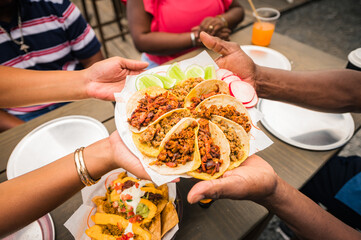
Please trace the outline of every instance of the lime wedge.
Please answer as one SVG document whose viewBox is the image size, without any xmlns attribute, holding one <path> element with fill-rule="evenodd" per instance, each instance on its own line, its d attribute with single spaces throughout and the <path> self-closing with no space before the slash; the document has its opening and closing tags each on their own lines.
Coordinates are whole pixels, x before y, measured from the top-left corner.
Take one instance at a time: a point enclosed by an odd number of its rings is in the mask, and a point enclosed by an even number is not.
<svg viewBox="0 0 361 240">
<path fill-rule="evenodd" d="M 207 80 L 212 79 L 216 79 L 216 74 L 215 67 L 213 65 L 209 65 L 205 67 L 205 74 L 204 79 Z"/>
<path fill-rule="evenodd" d="M 171 79 L 176 79 L 176 83 L 177 83 L 185 79 L 186 78 L 184 73 L 180 68 L 179 64 L 177 63 L 173 63 L 169 68 L 167 72 L 167 77 L 169 77 Z"/>
<path fill-rule="evenodd" d="M 161 80 L 163 84 L 165 89 L 169 89 L 173 87 L 175 84 L 177 80 L 175 79 L 170 78 L 166 76 L 164 76 L 157 74 L 153 74 L 153 75 Z"/>
<path fill-rule="evenodd" d="M 203 68 L 201 66 L 197 65 L 192 65 L 188 67 L 186 71 L 186 78 L 188 78 L 195 77 L 193 78 L 199 77 L 204 78 L 205 73 Z"/>
<path fill-rule="evenodd" d="M 152 86 L 158 86 L 162 88 L 164 88 L 163 82 L 158 78 L 150 74 L 145 74 L 137 77 L 135 84 L 136 84 L 136 88 L 138 91 Z"/>
</svg>

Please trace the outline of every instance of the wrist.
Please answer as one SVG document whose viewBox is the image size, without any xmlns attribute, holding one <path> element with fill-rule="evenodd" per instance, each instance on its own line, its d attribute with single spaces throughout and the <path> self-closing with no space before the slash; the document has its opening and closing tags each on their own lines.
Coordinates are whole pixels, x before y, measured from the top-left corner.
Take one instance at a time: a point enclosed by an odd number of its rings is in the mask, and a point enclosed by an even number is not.
<svg viewBox="0 0 361 240">
<path fill-rule="evenodd" d="M 108 137 L 97 142 L 89 146 L 84 149 L 84 160 L 88 171 L 90 175 L 93 179 L 97 179 L 101 177 L 105 174 L 112 170 L 117 168 L 113 156 L 114 156 L 112 148 Z"/>
<path fill-rule="evenodd" d="M 283 179 L 281 179 L 277 174 L 276 179 L 276 183 L 274 188 L 272 192 L 268 195 L 262 199 L 258 201 L 259 204 L 265 207 L 271 211 L 275 211 L 276 208 L 277 210 L 277 206 L 281 204 L 282 206 L 285 194 L 287 194 L 286 188 L 286 184 Z"/>
<path fill-rule="evenodd" d="M 267 75 L 265 71 L 265 68 L 256 64 L 255 63 L 255 68 L 253 78 L 254 87 L 258 96 L 263 98 L 265 97 L 264 92 L 264 85 L 267 81 L 268 76 Z"/>
<path fill-rule="evenodd" d="M 80 76 L 79 77 L 79 81 L 81 85 L 80 90 L 80 95 L 82 98 L 83 99 L 91 98 L 94 97 L 90 95 L 88 90 L 88 86 L 91 81 L 91 73 L 89 69 L 90 68 L 88 68 L 78 71 Z"/>
</svg>

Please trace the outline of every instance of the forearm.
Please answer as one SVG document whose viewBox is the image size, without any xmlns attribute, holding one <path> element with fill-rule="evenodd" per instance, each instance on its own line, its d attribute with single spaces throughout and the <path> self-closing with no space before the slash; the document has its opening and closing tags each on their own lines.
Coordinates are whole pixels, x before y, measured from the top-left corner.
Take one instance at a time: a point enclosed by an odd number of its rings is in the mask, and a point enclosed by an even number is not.
<svg viewBox="0 0 361 240">
<path fill-rule="evenodd" d="M 342 222 L 324 210 L 310 199 L 278 177 L 278 183 L 274 194 L 273 194 L 261 203 L 263 205 L 282 219 L 297 235 L 303 239 L 330 239 L 328 240 L 337 239 L 360 239 L 361 233 L 360 233 Z"/>
<path fill-rule="evenodd" d="M 0 107 L 15 107 L 50 102 L 55 102 L 75 100 L 83 99 L 87 97 L 85 86 L 86 82 L 84 71 L 36 71 L 0 66 Z"/>
<path fill-rule="evenodd" d="M 255 81 L 256 90 L 259 97 L 291 103 L 316 110 L 331 112 L 361 112 L 361 72 L 348 70 L 315 71 L 305 72 L 287 71 L 263 67 L 257 66 Z"/>
<path fill-rule="evenodd" d="M 137 34 L 133 36 L 133 39 L 137 49 L 141 52 L 146 52 L 151 54 L 160 55 L 168 55 L 176 53 L 183 50 L 188 49 L 193 47 L 191 38 L 190 33 L 177 33 L 155 32 L 151 32 L 147 33 Z"/>
<path fill-rule="evenodd" d="M 244 10 L 242 6 L 235 0 L 234 0 L 231 5 L 229 10 L 225 13 L 221 15 L 227 21 L 228 27 L 228 28 L 232 29 L 236 27 L 244 18 Z"/>
<path fill-rule="evenodd" d="M 70 154 L 62 158 L 37 170 L 0 184 L 0 204 L 2 206 L 0 217 L 0 237 L 10 233 L 26 225 L 44 215 L 57 207 L 84 187 L 79 177 L 75 166 L 73 154 Z M 115 168 L 112 158 L 110 144 L 108 138 L 106 138 L 84 149 L 84 160 L 89 173 L 93 179 L 98 179 L 104 174 Z"/>
</svg>

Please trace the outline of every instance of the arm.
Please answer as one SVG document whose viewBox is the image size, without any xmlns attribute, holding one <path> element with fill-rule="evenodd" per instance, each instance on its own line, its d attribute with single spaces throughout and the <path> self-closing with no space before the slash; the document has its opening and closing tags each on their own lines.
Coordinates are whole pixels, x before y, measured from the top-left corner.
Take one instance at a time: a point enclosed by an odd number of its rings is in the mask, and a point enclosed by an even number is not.
<svg viewBox="0 0 361 240">
<path fill-rule="evenodd" d="M 282 101 L 295 104 L 312 109 L 331 112 L 361 112 L 361 72 L 342 69 L 338 70 L 318 71 L 306 72 L 288 71 L 263 67 L 256 65 L 240 48 L 238 44 L 234 43 L 228 43 L 205 34 L 201 32 L 201 39 L 206 46 L 210 49 L 221 54 L 223 56 L 217 59 L 217 63 L 221 68 L 225 68 L 230 70 L 236 74 L 242 79 L 253 85 L 256 90 L 259 97 Z"/>
<path fill-rule="evenodd" d="M 300 192 L 288 184 L 277 175 L 268 163 L 256 155 L 252 155 L 239 167 L 224 174 L 222 178 L 214 180 L 198 182 L 191 190 L 188 195 L 188 202 L 195 203 L 200 200 L 206 198 L 228 198 L 240 200 L 252 200 L 264 206 L 277 215 L 290 226 L 293 231 L 299 236 L 305 239 L 360 239 L 361 233 L 348 226 L 324 210 L 319 206 Z"/>
<path fill-rule="evenodd" d="M 152 16 L 145 11 L 144 7 L 143 0 L 128 0 L 127 3 L 127 15 L 130 32 L 136 47 L 140 52 L 145 52 L 153 54 L 163 55 L 167 55 L 171 54 L 176 53 L 182 50 L 187 49 L 192 47 L 192 41 L 190 37 L 190 32 L 186 33 L 177 33 L 155 32 L 151 32 L 151 24 Z"/>
<path fill-rule="evenodd" d="M 41 71 L 27 70 L 15 68 L 0 66 L 0 102 L 0 107 L 10 107 L 30 105 L 48 102 L 55 102 L 77 100 L 83 99 L 91 97 L 106 100 L 114 100 L 113 93 L 121 91 L 124 85 L 126 76 L 130 74 L 139 74 L 147 65 L 147 63 L 125 59 L 118 57 L 114 57 L 96 63 L 87 69 L 79 71 Z"/>
<path fill-rule="evenodd" d="M 85 59 L 81 59 L 79 60 L 81 64 L 82 64 L 84 68 L 87 68 L 91 66 L 95 63 L 104 59 L 104 58 L 101 51 L 99 50 L 97 53 L 90 57 Z"/>
<path fill-rule="evenodd" d="M 24 123 L 25 122 L 16 117 L 0 109 L 0 133 L 8 129 L 15 127 Z"/>
<path fill-rule="evenodd" d="M 75 166 L 73 154 L 70 154 L 54 162 L 36 170 L 0 184 L 0 193 L 6 193 L 0 195 L 1 214 L 0 215 L 0 238 L 23 227 L 39 218 L 57 207 L 83 188 L 84 186 L 79 177 Z M 114 132 L 110 137 L 99 141 L 85 148 L 84 153 L 84 160 L 88 171 L 93 179 L 97 179 L 106 173 L 117 168 L 123 168 L 141 178 L 150 179 L 140 162 L 128 150 L 120 138 L 118 133 Z"/>
</svg>

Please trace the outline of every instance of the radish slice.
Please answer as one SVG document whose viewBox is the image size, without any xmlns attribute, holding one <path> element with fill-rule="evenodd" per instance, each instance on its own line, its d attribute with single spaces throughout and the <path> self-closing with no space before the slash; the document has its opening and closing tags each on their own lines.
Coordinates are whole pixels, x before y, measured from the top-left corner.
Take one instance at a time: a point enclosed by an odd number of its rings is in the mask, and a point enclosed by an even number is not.
<svg viewBox="0 0 361 240">
<path fill-rule="evenodd" d="M 221 80 L 223 80 L 223 81 L 229 84 L 234 81 L 240 81 L 241 80 L 238 76 L 234 75 L 232 75 L 225 78 Z"/>
<path fill-rule="evenodd" d="M 243 104 L 247 104 L 251 102 L 254 98 L 256 94 L 256 93 L 253 87 L 249 84 L 248 83 L 241 80 L 237 80 L 239 81 L 232 81 L 229 85 L 230 94 L 236 98 L 236 99 L 240 100 Z"/>
<path fill-rule="evenodd" d="M 255 106 L 258 102 L 258 97 L 256 93 L 253 99 L 250 103 L 245 104 L 243 105 L 247 108 L 251 108 Z"/>
<path fill-rule="evenodd" d="M 222 80 L 227 77 L 230 76 L 234 75 L 233 72 L 230 71 L 226 69 L 217 69 L 216 72 L 216 77 L 218 80 Z"/>
<path fill-rule="evenodd" d="M 156 74 L 163 75 L 161 76 L 166 76 L 166 73 L 168 72 L 164 71 L 159 71 L 154 74 Z"/>
</svg>

